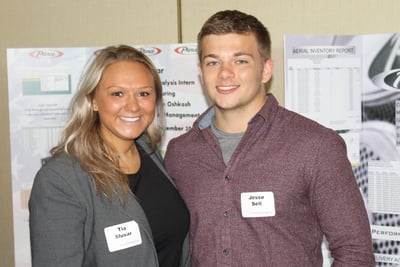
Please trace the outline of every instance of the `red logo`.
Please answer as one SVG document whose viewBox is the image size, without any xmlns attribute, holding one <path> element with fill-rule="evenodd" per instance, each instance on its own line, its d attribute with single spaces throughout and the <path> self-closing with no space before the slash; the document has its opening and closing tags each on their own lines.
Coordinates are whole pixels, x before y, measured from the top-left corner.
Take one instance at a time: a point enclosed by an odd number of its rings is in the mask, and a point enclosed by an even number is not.
<svg viewBox="0 0 400 267">
<path fill-rule="evenodd" d="M 29 56 L 36 58 L 54 58 L 63 56 L 64 53 L 60 51 L 48 49 L 44 49 L 40 50 L 34 50 L 29 53 Z"/>
<path fill-rule="evenodd" d="M 153 56 L 161 53 L 163 51 L 159 48 L 155 47 L 138 47 L 136 48 L 147 56 Z"/>
<path fill-rule="evenodd" d="M 93 54 L 94 56 L 98 56 L 102 50 L 103 49 L 98 49 L 94 51 Z"/>
<path fill-rule="evenodd" d="M 197 47 L 195 46 L 181 46 L 176 48 L 175 47 L 174 51 L 179 54 L 186 55 L 196 54 L 197 52 Z"/>
</svg>

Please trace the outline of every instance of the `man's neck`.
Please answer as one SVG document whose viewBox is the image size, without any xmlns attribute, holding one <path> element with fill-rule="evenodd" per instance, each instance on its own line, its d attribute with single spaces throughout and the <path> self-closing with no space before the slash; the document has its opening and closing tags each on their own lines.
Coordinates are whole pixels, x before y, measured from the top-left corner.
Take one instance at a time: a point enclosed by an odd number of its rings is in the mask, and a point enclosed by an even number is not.
<svg viewBox="0 0 400 267">
<path fill-rule="evenodd" d="M 249 109 L 247 108 L 230 110 L 222 109 L 215 107 L 215 115 L 214 122 L 216 127 L 220 130 L 226 133 L 241 133 L 246 131 L 249 122 L 260 110 L 264 106 L 266 102 L 266 97 L 262 102 Z"/>
<path fill-rule="evenodd" d="M 239 133 L 243 132 L 247 129 L 247 125 L 251 117 L 249 118 L 242 115 L 244 114 L 237 114 L 237 112 L 229 112 L 223 111 L 221 112 L 220 110 L 216 109 L 215 119 L 214 120 L 215 122 L 215 126 L 220 130 L 226 133 Z"/>
</svg>

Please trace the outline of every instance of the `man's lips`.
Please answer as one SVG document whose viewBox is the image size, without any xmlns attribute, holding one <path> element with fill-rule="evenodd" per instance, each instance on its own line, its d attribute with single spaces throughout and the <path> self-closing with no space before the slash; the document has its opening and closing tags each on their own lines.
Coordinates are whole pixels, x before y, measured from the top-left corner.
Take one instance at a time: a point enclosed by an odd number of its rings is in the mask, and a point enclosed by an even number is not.
<svg viewBox="0 0 400 267">
<path fill-rule="evenodd" d="M 227 94 L 232 92 L 239 88 L 239 86 L 237 85 L 231 85 L 229 86 L 216 86 L 217 91 L 222 94 Z"/>
</svg>

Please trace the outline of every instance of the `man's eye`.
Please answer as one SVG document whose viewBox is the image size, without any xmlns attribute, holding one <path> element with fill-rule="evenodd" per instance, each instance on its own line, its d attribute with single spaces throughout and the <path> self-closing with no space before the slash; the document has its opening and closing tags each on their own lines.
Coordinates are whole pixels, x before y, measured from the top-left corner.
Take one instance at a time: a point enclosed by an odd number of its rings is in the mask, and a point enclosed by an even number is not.
<svg viewBox="0 0 400 267">
<path fill-rule="evenodd" d="M 205 65 L 208 66 L 214 66 L 218 64 L 218 62 L 214 61 L 208 61 L 210 62 L 206 62 Z"/>
<path fill-rule="evenodd" d="M 237 60 L 236 63 L 239 64 L 244 64 L 248 62 L 245 60 Z"/>
<path fill-rule="evenodd" d="M 119 91 L 115 92 L 114 93 L 113 91 L 112 96 L 116 96 L 119 97 L 123 96 L 123 93 Z"/>
</svg>

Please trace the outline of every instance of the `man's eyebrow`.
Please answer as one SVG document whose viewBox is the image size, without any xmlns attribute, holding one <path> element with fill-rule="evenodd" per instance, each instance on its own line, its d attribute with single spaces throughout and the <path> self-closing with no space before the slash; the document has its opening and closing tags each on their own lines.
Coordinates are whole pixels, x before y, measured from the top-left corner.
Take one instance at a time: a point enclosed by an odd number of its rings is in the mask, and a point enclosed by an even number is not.
<svg viewBox="0 0 400 267">
<path fill-rule="evenodd" d="M 208 55 L 204 55 L 203 58 L 204 59 L 209 57 L 212 58 L 217 58 L 219 57 L 215 54 L 206 54 Z"/>
<path fill-rule="evenodd" d="M 232 55 L 235 57 L 244 56 L 248 56 L 252 58 L 253 58 L 253 54 L 252 53 L 244 52 L 237 52 Z M 219 58 L 219 56 L 215 54 L 208 54 L 203 56 L 203 59 L 208 58 Z"/>
<path fill-rule="evenodd" d="M 253 54 L 248 52 L 238 52 L 233 54 L 235 55 L 233 56 L 237 56 L 235 57 L 240 56 L 248 56 L 253 58 Z"/>
</svg>

